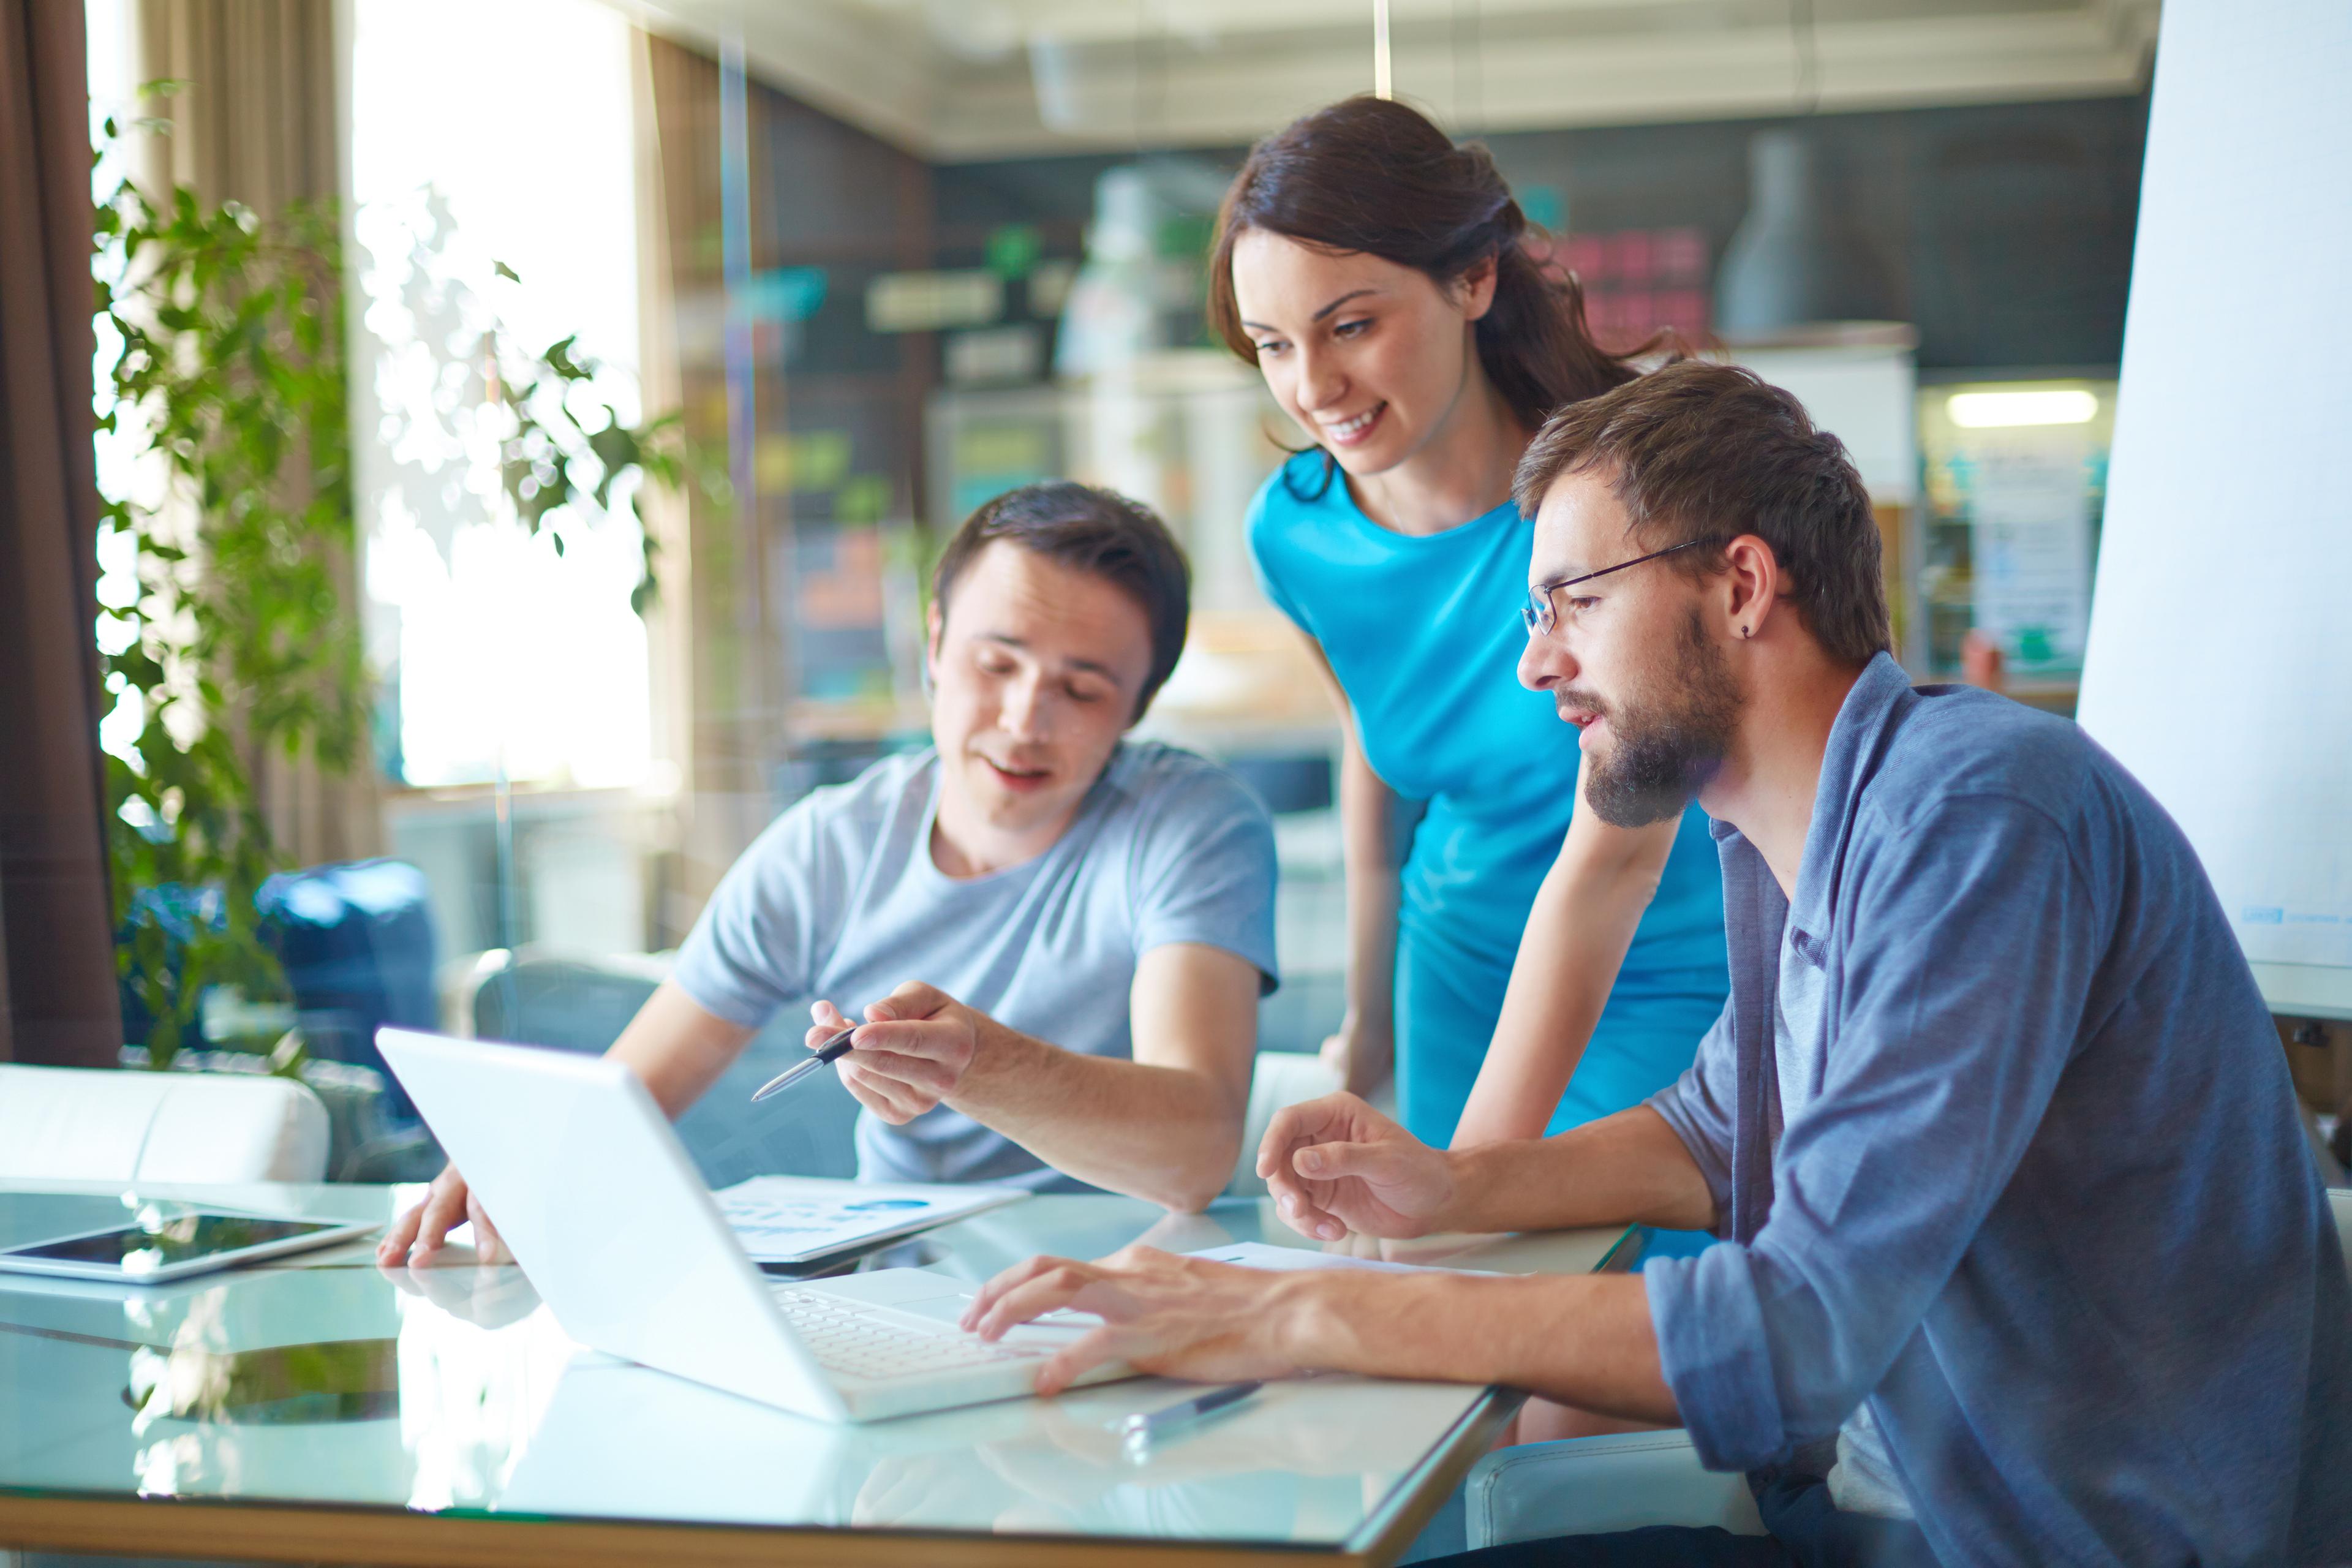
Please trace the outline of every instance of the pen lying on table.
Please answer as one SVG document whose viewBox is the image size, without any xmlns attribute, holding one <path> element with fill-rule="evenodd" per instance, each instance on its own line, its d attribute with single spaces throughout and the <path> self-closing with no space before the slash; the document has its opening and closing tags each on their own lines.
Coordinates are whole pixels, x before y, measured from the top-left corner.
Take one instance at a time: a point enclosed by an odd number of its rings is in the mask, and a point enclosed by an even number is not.
<svg viewBox="0 0 2352 1568">
<path fill-rule="evenodd" d="M 1262 1389 L 1263 1381 L 1247 1381 L 1214 1388 L 1197 1396 L 1146 1413 L 1132 1414 L 1109 1423 L 1110 1429 L 1119 1434 L 1130 1448 L 1145 1447 L 1171 1431 L 1233 1405 Z"/>
<path fill-rule="evenodd" d="M 820 1043 L 811 1057 L 795 1064 L 762 1085 L 750 1099 L 755 1103 L 781 1091 L 800 1079 L 835 1061 L 850 1050 L 856 1025 L 837 1033 Z"/>
</svg>

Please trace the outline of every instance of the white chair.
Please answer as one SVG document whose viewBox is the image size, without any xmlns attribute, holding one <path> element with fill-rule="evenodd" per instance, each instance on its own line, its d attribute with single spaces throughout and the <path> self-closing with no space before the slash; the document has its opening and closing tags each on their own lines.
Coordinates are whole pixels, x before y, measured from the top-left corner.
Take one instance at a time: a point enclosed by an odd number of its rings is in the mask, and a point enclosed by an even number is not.
<svg viewBox="0 0 2352 1568">
<path fill-rule="evenodd" d="M 0 1179 L 220 1183 L 261 1181 L 314 1183 L 324 1176 L 330 1140 L 329 1114 L 316 1094 L 299 1083 L 276 1077 L 159 1071 L 79 1069 L 0 1065 Z"/>
<path fill-rule="evenodd" d="M 1701 1468 L 1686 1434 L 1676 1430 L 1583 1438 L 1507 1448 L 1479 1460 L 1465 1484 L 1467 1545 L 1473 1548 L 1576 1533 L 1601 1533 L 1658 1525 L 1723 1528 L 1738 1535 L 1765 1533 L 1743 1476 Z M 2347 1266 L 2352 1270 L 2352 1191 L 2331 1189 L 2327 1195 Z"/>
<path fill-rule="evenodd" d="M 1264 1196 L 1268 1191 L 1265 1182 L 1256 1175 L 1255 1167 L 1259 1146 L 1276 1112 L 1289 1106 L 1337 1091 L 1341 1086 L 1339 1075 L 1317 1055 L 1293 1052 L 1261 1051 L 1255 1058 L 1250 1098 L 1245 1116 L 1242 1144 L 1225 1196 Z"/>
</svg>

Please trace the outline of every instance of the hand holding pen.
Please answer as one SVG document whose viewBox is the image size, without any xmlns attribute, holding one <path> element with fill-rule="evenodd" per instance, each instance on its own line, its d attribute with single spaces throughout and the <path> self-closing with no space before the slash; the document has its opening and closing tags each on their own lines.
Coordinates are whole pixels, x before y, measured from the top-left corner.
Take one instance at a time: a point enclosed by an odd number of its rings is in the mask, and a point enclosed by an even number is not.
<svg viewBox="0 0 2352 1568">
<path fill-rule="evenodd" d="M 865 1021 L 853 1021 L 826 999 L 814 1003 L 805 1042 L 814 1055 L 762 1089 L 754 1098 L 761 1098 L 813 1071 L 820 1060 L 833 1060 L 843 1083 L 858 1100 L 887 1122 L 899 1125 L 931 1109 L 956 1090 L 977 1055 L 980 1016 L 937 988 L 911 982 L 865 1009 Z"/>
</svg>

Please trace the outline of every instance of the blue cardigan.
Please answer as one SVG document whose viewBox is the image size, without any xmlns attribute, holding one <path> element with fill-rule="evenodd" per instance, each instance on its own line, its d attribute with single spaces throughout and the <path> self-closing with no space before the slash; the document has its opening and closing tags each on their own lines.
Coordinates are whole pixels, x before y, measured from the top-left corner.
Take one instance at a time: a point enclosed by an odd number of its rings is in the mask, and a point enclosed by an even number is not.
<svg viewBox="0 0 2352 1568">
<path fill-rule="evenodd" d="M 2073 724 L 1969 689 L 1913 689 L 1883 654 L 1862 674 L 1831 731 L 1792 906 L 1751 844 L 1717 823 L 1731 964 L 1730 1001 L 1687 1074 L 1652 1100 L 1706 1174 L 1728 1242 L 1644 1271 L 1664 1372 L 1701 1458 L 1714 1468 L 1756 1468 L 1830 1434 L 1866 1397 L 1928 1540 L 1944 1563 L 2305 1563 L 2352 1558 L 2352 1299 L 2326 1201 L 2302 1134 L 2277 1032 L 2194 851 L 2152 796 Z M 1819 1029 L 1791 1044 L 1811 1094 L 1782 1118 L 1772 1026 L 1785 926 L 1792 947 L 1825 974 Z"/>
</svg>

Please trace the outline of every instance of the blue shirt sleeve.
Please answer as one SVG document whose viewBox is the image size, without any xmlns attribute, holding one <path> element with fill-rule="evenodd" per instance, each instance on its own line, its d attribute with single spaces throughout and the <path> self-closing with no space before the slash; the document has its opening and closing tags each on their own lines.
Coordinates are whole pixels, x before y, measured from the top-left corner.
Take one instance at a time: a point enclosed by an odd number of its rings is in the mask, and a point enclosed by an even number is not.
<svg viewBox="0 0 2352 1568">
<path fill-rule="evenodd" d="M 797 803 L 768 826 L 727 872 L 678 952 L 670 978 L 705 1010 L 744 1027 L 761 1028 L 784 1004 L 809 995 L 814 984 L 822 943 L 847 903 L 847 867 L 824 828 L 822 795 Z"/>
<path fill-rule="evenodd" d="M 1138 889 L 1134 950 L 1137 957 L 1160 945 L 1190 942 L 1219 947 L 1244 958 L 1260 970 L 1262 995 L 1278 985 L 1274 913 L 1277 865 L 1271 819 L 1260 800 L 1223 770 L 1204 766 L 1182 784 L 1156 791 L 1156 807 L 1139 833 L 1134 886 Z"/>
<path fill-rule="evenodd" d="M 1285 477 L 1296 457 L 1265 479 L 1254 498 L 1245 517 L 1245 531 L 1253 570 L 1262 592 L 1281 613 L 1311 637 L 1316 635 L 1291 588 L 1283 582 L 1285 560 L 1281 533 L 1295 505 L 1285 488 Z"/>
<path fill-rule="evenodd" d="M 1736 1058 L 1732 1032 L 1730 1005 L 1727 1000 L 1717 1021 L 1700 1041 L 1693 1064 L 1673 1082 L 1646 1101 L 1679 1137 L 1709 1186 L 1719 1231 L 1731 1212 L 1731 1165 L 1736 1101 Z"/>
<path fill-rule="evenodd" d="M 1751 1469 L 1833 1431 L 1881 1381 L 1937 1300 L 2024 1155 L 2071 1056 L 2108 923 L 2060 827 L 2034 805 L 2007 796 L 1978 795 L 1937 799 L 1901 824 L 1858 825 L 1846 884 L 1842 979 L 1833 970 L 1827 1074 L 1820 1093 L 1785 1125 L 1774 1163 L 1770 1214 L 1750 1245 L 1719 1244 L 1691 1258 L 1658 1258 L 1643 1273 L 1664 1372 L 1701 1460 L 1713 1469 Z M 1670 1100 L 1711 1142 L 1725 1098 L 1702 1062 L 1699 1096 L 1677 1085 Z"/>
</svg>

